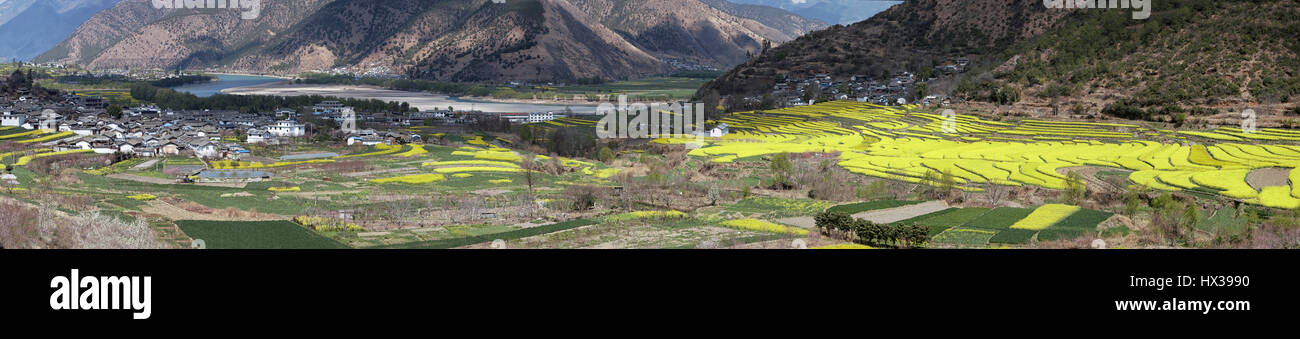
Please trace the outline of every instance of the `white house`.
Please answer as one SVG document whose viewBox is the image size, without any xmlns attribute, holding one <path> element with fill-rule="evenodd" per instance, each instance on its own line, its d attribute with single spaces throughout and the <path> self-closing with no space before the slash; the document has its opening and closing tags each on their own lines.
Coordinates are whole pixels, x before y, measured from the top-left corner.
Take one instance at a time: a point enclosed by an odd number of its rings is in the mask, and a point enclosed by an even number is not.
<svg viewBox="0 0 1300 339">
<path fill-rule="evenodd" d="M 200 157 L 210 158 L 218 156 L 219 148 L 217 144 L 213 143 L 205 143 L 201 145 L 194 148 L 195 154 Z"/>
<path fill-rule="evenodd" d="M 373 134 L 366 135 L 352 136 L 346 139 L 349 146 L 359 144 L 367 146 L 373 146 L 378 144 L 385 143 L 383 138 L 377 135 Z"/>
<path fill-rule="evenodd" d="M 278 144 L 278 141 L 274 135 L 265 131 L 254 129 L 252 129 L 246 132 L 246 143 L 251 144 Z"/>
<path fill-rule="evenodd" d="M 729 126 L 725 123 L 721 123 L 710 130 L 709 135 L 711 137 L 718 138 L 723 136 L 729 133 Z"/>
<path fill-rule="evenodd" d="M 272 134 L 279 137 L 301 137 L 305 135 L 305 125 L 297 123 L 292 120 L 285 120 L 279 121 L 274 125 L 267 128 L 267 131 Z"/>
<path fill-rule="evenodd" d="M 554 120 L 556 115 L 552 112 L 530 112 L 528 116 L 528 123 L 534 123 Z"/>
<path fill-rule="evenodd" d="M 0 115 L 0 126 L 21 126 L 25 123 L 27 115 L 23 114 L 14 114 L 11 112 L 4 112 L 3 115 Z"/>
<path fill-rule="evenodd" d="M 58 131 L 60 127 L 58 121 L 62 116 L 49 109 L 45 109 L 41 114 L 39 119 L 40 123 L 40 129 L 45 130 L 54 131 Z"/>
</svg>

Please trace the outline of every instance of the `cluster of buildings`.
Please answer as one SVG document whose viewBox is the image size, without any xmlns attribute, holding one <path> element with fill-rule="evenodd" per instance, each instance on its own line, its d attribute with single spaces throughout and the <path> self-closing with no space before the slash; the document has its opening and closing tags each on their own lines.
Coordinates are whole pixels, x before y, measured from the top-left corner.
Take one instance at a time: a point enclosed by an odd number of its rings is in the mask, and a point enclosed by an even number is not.
<svg viewBox="0 0 1300 339">
<path fill-rule="evenodd" d="M 837 100 L 854 100 L 884 105 L 900 105 L 907 104 L 907 99 L 917 82 L 916 76 L 909 72 L 900 72 L 885 81 L 873 79 L 865 75 L 855 75 L 846 79 L 836 80 L 827 74 L 818 74 L 805 78 L 788 78 L 783 82 L 778 82 L 774 86 L 770 96 L 786 107 L 807 105 L 811 103 L 807 99 L 807 91 L 817 91 L 813 97 L 827 96 Z"/>
<path fill-rule="evenodd" d="M 845 79 L 837 79 L 829 74 L 816 74 L 803 78 L 788 78 L 775 84 L 770 95 L 779 106 L 786 107 L 799 106 L 811 104 L 807 91 L 817 91 L 812 97 L 830 97 L 836 100 L 854 100 L 882 105 L 906 105 L 917 84 L 924 83 L 933 79 L 918 79 L 918 76 L 910 72 L 900 71 L 885 79 L 877 79 L 867 75 L 853 75 Z M 948 75 L 967 72 L 970 62 L 968 58 L 951 58 L 934 67 L 932 74 L 943 74 Z M 916 99 L 922 104 L 937 104 L 948 102 L 946 96 L 932 96 Z M 762 98 L 745 98 L 751 101 L 758 101 Z"/>
<path fill-rule="evenodd" d="M 480 111 L 428 110 L 409 114 L 406 121 L 398 123 L 398 125 L 424 124 L 433 125 L 472 125 L 483 119 L 498 119 L 507 121 L 514 124 L 533 123 L 543 122 L 571 116 L 570 112 L 556 112 L 552 111 L 520 113 L 488 113 Z"/>
<path fill-rule="evenodd" d="M 41 144 L 56 151 L 86 149 L 102 154 L 121 153 L 146 157 L 183 155 L 219 159 L 237 159 L 249 153 L 241 144 L 278 144 L 288 139 L 304 137 L 308 134 L 308 126 L 297 121 L 297 110 L 286 108 L 277 109 L 273 114 L 207 110 L 195 111 L 164 110 L 150 105 L 124 109 L 120 117 L 111 117 L 105 108 L 84 105 L 88 98 L 65 96 L 65 102 L 32 100 L 13 101 L 0 96 L 0 124 L 28 129 L 40 129 L 58 132 L 71 132 L 67 137 L 47 141 Z M 373 129 L 357 130 L 348 140 L 349 144 L 360 143 L 369 145 L 419 141 L 420 135 L 409 132 L 377 132 Z M 331 118 L 338 118 L 351 108 L 327 104 L 338 111 L 321 112 Z"/>
</svg>

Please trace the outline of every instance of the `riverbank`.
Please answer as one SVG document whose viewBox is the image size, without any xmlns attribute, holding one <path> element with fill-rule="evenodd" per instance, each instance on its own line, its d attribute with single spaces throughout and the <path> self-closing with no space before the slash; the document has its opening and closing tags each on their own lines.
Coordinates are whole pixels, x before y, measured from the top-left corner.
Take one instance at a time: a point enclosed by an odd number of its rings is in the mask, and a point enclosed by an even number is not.
<svg viewBox="0 0 1300 339">
<path fill-rule="evenodd" d="M 475 97 L 471 98 L 456 97 L 428 92 L 412 92 L 388 89 L 376 86 L 366 85 L 300 84 L 278 82 L 265 84 L 230 88 L 222 90 L 221 94 L 240 95 L 302 96 L 314 95 L 358 99 L 373 99 L 385 101 L 407 102 L 414 107 L 423 110 L 446 109 L 450 107 L 456 110 L 475 110 L 492 113 L 513 113 L 546 111 L 561 112 L 567 110 L 580 114 L 594 114 L 597 103 L 589 103 L 523 100 L 517 101 Z"/>
<path fill-rule="evenodd" d="M 271 74 L 240 73 L 224 72 L 200 71 L 200 73 L 207 74 L 216 75 L 237 76 L 258 77 L 275 78 L 285 80 L 292 80 L 296 78 L 279 75 Z"/>
</svg>

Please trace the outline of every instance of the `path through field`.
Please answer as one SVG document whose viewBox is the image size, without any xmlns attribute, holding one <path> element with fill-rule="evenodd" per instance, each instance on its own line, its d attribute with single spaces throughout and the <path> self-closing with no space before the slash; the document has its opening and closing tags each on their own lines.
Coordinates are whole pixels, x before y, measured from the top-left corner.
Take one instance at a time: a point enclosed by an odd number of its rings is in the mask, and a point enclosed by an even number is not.
<svg viewBox="0 0 1300 339">
<path fill-rule="evenodd" d="M 152 200 L 146 205 L 140 207 L 141 211 L 145 213 L 160 215 L 170 220 L 197 220 L 220 221 L 259 221 L 282 220 L 288 220 L 288 217 L 262 214 L 253 217 L 247 216 L 226 216 L 211 214 L 198 213 L 184 209 L 160 200 Z"/>
<path fill-rule="evenodd" d="M 157 178 L 135 175 L 118 173 L 109 175 L 106 177 L 117 179 L 156 184 L 161 184 L 166 185 L 175 183 L 175 180 L 171 179 Z"/>
<path fill-rule="evenodd" d="M 1115 169 L 1093 166 L 1078 166 L 1076 167 L 1069 167 L 1059 168 L 1057 172 L 1064 176 L 1068 176 L 1070 172 L 1078 173 L 1083 180 L 1088 191 L 1095 193 L 1104 192 L 1108 192 L 1118 194 L 1122 194 L 1125 188 L 1119 187 L 1108 181 L 1102 179 L 1097 175 L 1104 170 L 1113 170 Z"/>
<path fill-rule="evenodd" d="M 784 218 L 775 220 L 776 223 L 808 229 L 816 228 L 815 218 L 810 216 L 802 216 L 796 217 Z"/>
<path fill-rule="evenodd" d="M 159 159 L 152 159 L 132 167 L 133 169 L 138 170 L 139 170 L 151 167 L 161 160 Z"/>
<path fill-rule="evenodd" d="M 943 201 L 931 201 L 922 203 L 886 209 L 861 212 L 852 216 L 878 224 L 887 224 L 941 211 L 949 208 L 948 204 Z"/>
</svg>

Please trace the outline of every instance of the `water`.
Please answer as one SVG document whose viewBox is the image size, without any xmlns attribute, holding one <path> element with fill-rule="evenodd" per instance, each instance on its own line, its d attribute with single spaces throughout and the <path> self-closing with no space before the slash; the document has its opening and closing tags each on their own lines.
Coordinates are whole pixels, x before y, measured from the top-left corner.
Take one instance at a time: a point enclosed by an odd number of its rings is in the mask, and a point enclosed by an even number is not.
<svg viewBox="0 0 1300 339">
<path fill-rule="evenodd" d="M 289 161 L 309 160 L 313 159 L 330 158 L 337 157 L 340 155 L 331 151 L 326 153 L 301 154 L 295 155 L 289 155 L 283 156 L 278 160 Z"/>
<path fill-rule="evenodd" d="M 315 95 L 358 99 L 406 102 L 419 109 L 424 110 L 446 109 L 451 106 L 456 110 L 475 110 L 492 113 L 554 112 L 561 113 L 567 108 L 578 114 L 594 114 L 597 108 L 596 104 L 578 104 L 568 105 L 558 104 L 502 103 L 478 101 L 427 92 L 411 92 L 379 88 L 370 86 L 325 84 L 268 84 L 228 90 L 226 94 L 243 95 L 304 96 Z"/>
<path fill-rule="evenodd" d="M 244 75 L 232 75 L 218 74 L 216 80 L 210 82 L 186 85 L 172 88 L 177 91 L 191 93 L 199 97 L 209 97 L 219 93 L 223 90 L 231 88 L 266 84 L 287 81 L 284 79 L 271 77 Z"/>
</svg>

